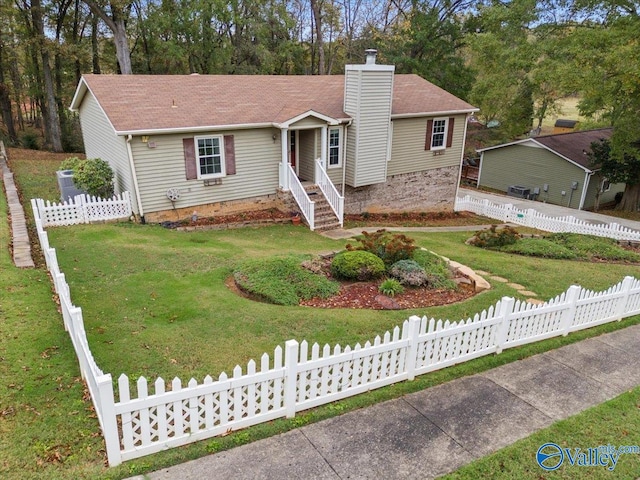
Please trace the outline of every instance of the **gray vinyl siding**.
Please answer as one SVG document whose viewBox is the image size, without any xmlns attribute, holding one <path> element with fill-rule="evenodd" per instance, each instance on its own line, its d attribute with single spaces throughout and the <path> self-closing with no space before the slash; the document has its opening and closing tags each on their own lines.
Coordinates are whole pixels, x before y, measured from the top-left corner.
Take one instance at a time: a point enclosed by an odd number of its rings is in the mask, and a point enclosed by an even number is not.
<svg viewBox="0 0 640 480">
<path fill-rule="evenodd" d="M 223 177 L 220 185 L 205 186 L 203 180 L 186 180 L 183 146 L 183 138 L 189 138 L 194 136 L 189 134 L 152 136 L 150 140 L 156 143 L 156 148 L 149 148 L 136 136 L 132 142 L 132 148 L 139 181 L 140 192 L 145 212 L 151 212 L 172 209 L 172 204 L 166 197 L 166 189 L 174 187 L 180 189 L 181 197 L 176 203 L 176 208 L 195 207 L 199 205 L 234 200 L 276 193 L 279 183 L 278 165 L 281 160 L 281 143 L 272 141 L 272 129 L 264 129 L 212 132 L 211 135 L 234 135 L 236 170 L 236 174 Z M 198 136 L 206 136 L 208 133 L 199 133 Z"/>
<path fill-rule="evenodd" d="M 314 160 L 319 157 L 316 152 L 317 148 L 316 141 L 316 130 L 302 130 L 298 132 L 299 163 L 299 169 L 298 170 L 300 178 L 305 181 L 313 181 L 314 177 Z"/>
<path fill-rule="evenodd" d="M 595 173 L 590 180 L 586 198 L 585 199 L 584 209 L 593 209 L 595 203 L 595 199 L 599 188 L 602 183 L 603 178 L 599 173 Z M 611 184 L 609 191 L 603 192 L 600 198 L 600 206 L 615 201 L 615 196 L 617 192 L 623 192 L 625 188 L 625 184 Z"/>
<path fill-rule="evenodd" d="M 437 155 L 434 151 L 425 150 L 425 144 L 427 132 L 427 123 L 429 119 L 434 117 L 426 117 L 402 119 L 396 119 L 392 121 L 393 125 L 392 146 L 387 175 L 396 175 L 460 165 L 464 143 L 464 130 L 466 119 L 465 115 L 454 116 L 454 128 L 451 147 L 443 150 L 439 150 Z"/>
<path fill-rule="evenodd" d="M 393 83 L 393 72 L 387 71 L 378 71 L 364 70 L 359 72 L 353 71 L 347 71 L 347 97 L 345 103 L 347 113 L 354 117 L 354 128 L 349 133 L 347 175 L 347 183 L 355 187 L 385 182 L 387 176 L 388 150 L 390 138 L 390 118 Z M 356 85 L 360 86 L 356 94 L 351 92 Z"/>
<path fill-rule="evenodd" d="M 83 139 L 87 158 L 100 158 L 108 162 L 114 172 L 114 181 L 116 194 L 125 191 L 129 191 L 134 205 L 134 211 L 138 212 L 135 196 L 133 178 L 131 173 L 125 137 L 117 136 L 113 127 L 91 92 L 87 92 L 80 107 L 79 112 Z"/>
<path fill-rule="evenodd" d="M 537 200 L 578 209 L 585 180 L 585 171 L 579 167 L 545 149 L 520 145 L 512 145 L 483 152 L 479 182 L 481 186 L 489 187 L 506 192 L 510 185 L 517 185 L 529 188 L 533 191 L 536 186 L 541 189 Z M 572 192 L 571 185 L 573 181 L 578 181 L 578 189 Z M 549 184 L 548 192 L 543 191 L 543 184 Z M 566 192 L 563 197 L 562 191 Z"/>
</svg>

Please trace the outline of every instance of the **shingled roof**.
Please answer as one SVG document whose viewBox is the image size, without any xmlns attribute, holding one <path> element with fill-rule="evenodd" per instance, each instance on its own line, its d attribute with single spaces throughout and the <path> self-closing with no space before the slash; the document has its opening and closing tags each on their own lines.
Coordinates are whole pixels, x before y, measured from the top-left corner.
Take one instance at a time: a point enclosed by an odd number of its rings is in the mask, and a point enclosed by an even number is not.
<svg viewBox="0 0 640 480">
<path fill-rule="evenodd" d="M 593 166 L 590 163 L 587 153 L 591 151 L 591 143 L 610 138 L 613 130 L 612 128 L 588 130 L 536 137 L 534 140 L 539 143 L 585 168 L 592 170 Z"/>
<path fill-rule="evenodd" d="M 599 141 L 603 139 L 609 139 L 613 131 L 613 128 L 604 128 L 600 129 L 588 130 L 533 137 L 505 144 L 499 145 L 476 150 L 479 152 L 515 145 L 531 143 L 537 144 L 561 156 L 587 170 L 592 171 L 598 167 L 590 164 L 590 160 L 588 154 L 591 150 L 591 143 Z"/>
<path fill-rule="evenodd" d="M 345 120 L 350 118 L 344 111 L 344 75 L 318 76 L 203 75 L 85 75 L 80 82 L 71 106 L 74 111 L 79 108 L 87 91 L 92 93 L 119 134 L 160 130 L 167 131 L 220 126 L 259 126 L 276 125 L 310 111 L 338 120 Z M 392 117 L 396 117 L 471 112 L 477 110 L 467 103 L 416 75 L 398 75 L 394 76 Z"/>
</svg>

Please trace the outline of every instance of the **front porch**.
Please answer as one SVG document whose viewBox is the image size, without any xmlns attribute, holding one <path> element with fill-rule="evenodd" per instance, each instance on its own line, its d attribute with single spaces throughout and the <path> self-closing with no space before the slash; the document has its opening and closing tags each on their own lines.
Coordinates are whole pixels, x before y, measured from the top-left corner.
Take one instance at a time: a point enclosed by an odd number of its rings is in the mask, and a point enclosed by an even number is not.
<svg viewBox="0 0 640 480">
<path fill-rule="evenodd" d="M 334 174 L 343 174 L 343 170 L 337 170 L 345 165 L 342 159 L 342 143 L 343 129 L 338 121 L 313 112 L 306 113 L 280 125 L 281 153 L 281 161 L 279 165 L 279 185 L 281 190 L 290 192 L 305 220 L 311 230 L 320 229 L 338 228 L 343 225 L 344 207 L 344 197 L 338 192 L 327 171 L 327 166 L 331 164 Z"/>
</svg>

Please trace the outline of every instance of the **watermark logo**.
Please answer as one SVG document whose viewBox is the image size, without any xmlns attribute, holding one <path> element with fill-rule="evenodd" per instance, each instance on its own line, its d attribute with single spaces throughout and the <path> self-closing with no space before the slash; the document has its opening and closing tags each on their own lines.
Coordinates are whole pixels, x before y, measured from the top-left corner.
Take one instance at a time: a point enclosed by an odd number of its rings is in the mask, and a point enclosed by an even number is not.
<svg viewBox="0 0 640 480">
<path fill-rule="evenodd" d="M 622 446 L 616 447 L 610 444 L 586 449 L 578 448 L 563 448 L 554 443 L 545 443 L 538 448 L 536 455 L 536 461 L 541 468 L 547 471 L 552 471 L 556 470 L 566 462 L 569 466 L 588 467 L 606 467 L 610 472 L 614 470 L 622 454 L 636 454 L 640 453 L 640 446 Z"/>
<path fill-rule="evenodd" d="M 547 443 L 539 447 L 536 457 L 537 462 L 540 467 L 547 471 L 553 471 L 559 468 L 564 463 L 564 454 L 561 447 L 554 443 Z"/>
</svg>

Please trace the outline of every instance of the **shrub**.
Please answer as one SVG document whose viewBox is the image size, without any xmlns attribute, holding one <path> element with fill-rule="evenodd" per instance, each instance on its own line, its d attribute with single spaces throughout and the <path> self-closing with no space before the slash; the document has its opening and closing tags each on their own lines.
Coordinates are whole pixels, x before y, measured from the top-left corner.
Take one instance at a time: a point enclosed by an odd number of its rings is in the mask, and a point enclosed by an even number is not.
<svg viewBox="0 0 640 480">
<path fill-rule="evenodd" d="M 414 261 L 424 269 L 426 273 L 429 287 L 436 289 L 455 289 L 458 287 L 451 278 L 451 273 L 447 264 L 442 258 L 426 250 L 419 249 L 414 252 Z"/>
<path fill-rule="evenodd" d="M 401 284 L 414 287 L 424 286 L 428 284 L 428 277 L 426 272 L 415 260 L 400 260 L 392 265 L 389 270 L 389 274 Z"/>
<path fill-rule="evenodd" d="M 24 133 L 21 138 L 21 144 L 23 148 L 28 149 L 35 150 L 39 150 L 40 148 L 37 134 L 31 133 Z"/>
<path fill-rule="evenodd" d="M 383 229 L 373 233 L 363 232 L 363 237 L 359 238 L 360 245 L 354 246 L 350 244 L 346 245 L 347 250 L 352 251 L 362 250 L 373 254 L 381 258 L 386 266 L 389 266 L 400 260 L 412 258 L 413 252 L 417 248 L 414 244 L 414 240 L 402 234 L 393 234 Z"/>
<path fill-rule="evenodd" d="M 383 294 L 387 296 L 392 297 L 396 295 L 396 294 L 400 294 L 404 292 L 404 288 L 398 280 L 392 279 L 387 279 L 383 281 L 379 287 L 379 291 Z"/>
<path fill-rule="evenodd" d="M 271 303 L 282 305 L 298 305 L 301 299 L 308 299 L 316 297 L 327 298 L 339 292 L 339 284 L 320 275 L 313 274 L 301 266 L 301 258 L 293 256 L 246 261 L 234 271 L 234 278 L 236 282 L 242 289 Z"/>
<path fill-rule="evenodd" d="M 343 279 L 364 281 L 380 277 L 384 274 L 385 270 L 384 262 L 378 256 L 366 251 L 346 251 L 340 253 L 335 256 L 331 264 L 331 273 L 334 277 Z"/>
<path fill-rule="evenodd" d="M 498 229 L 496 225 L 492 225 L 490 228 L 477 232 L 472 238 L 469 243 L 482 248 L 495 248 L 516 243 L 520 236 L 516 230 L 508 226 Z"/>
<path fill-rule="evenodd" d="M 612 239 L 587 235 L 574 234 L 570 233 L 556 233 L 546 237 L 547 240 L 553 242 L 566 248 L 575 253 L 577 257 L 585 259 L 590 259 L 594 258 L 612 261 L 623 261 L 636 262 L 640 261 L 640 255 L 634 252 L 626 250 L 618 245 L 616 241 Z"/>
<path fill-rule="evenodd" d="M 113 179 L 114 175 L 113 171 L 107 162 L 99 158 L 82 160 L 76 157 L 72 157 L 63 161 L 60 167 L 63 170 L 73 170 L 73 180 L 75 185 L 80 189 L 85 191 L 90 195 L 108 199 L 114 195 L 114 188 Z"/>
</svg>

